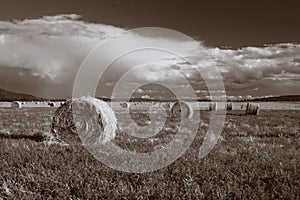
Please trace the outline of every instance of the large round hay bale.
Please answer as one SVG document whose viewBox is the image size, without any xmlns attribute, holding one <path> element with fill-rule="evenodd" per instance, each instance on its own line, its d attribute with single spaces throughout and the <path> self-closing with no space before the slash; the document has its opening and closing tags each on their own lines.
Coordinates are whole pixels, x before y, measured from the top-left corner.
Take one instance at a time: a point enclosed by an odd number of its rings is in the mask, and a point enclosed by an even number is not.
<svg viewBox="0 0 300 200">
<path fill-rule="evenodd" d="M 56 139 L 69 143 L 80 142 L 80 139 L 77 134 L 76 131 L 75 125 L 73 121 L 72 108 L 72 100 L 69 100 L 62 105 L 55 111 L 52 121 L 51 127 L 51 131 L 55 137 Z"/>
<path fill-rule="evenodd" d="M 226 110 L 232 110 L 233 108 L 233 103 L 231 102 L 227 102 L 226 106 Z"/>
<path fill-rule="evenodd" d="M 107 103 L 101 100 L 90 97 L 83 97 L 77 99 L 69 100 L 59 107 L 55 112 L 51 126 L 51 130 L 54 136 L 60 141 L 65 142 L 69 144 L 76 144 L 81 143 L 81 141 L 89 143 L 96 142 L 105 143 L 111 140 L 115 137 L 117 125 L 117 121 L 115 117 L 114 113 Z"/>
<path fill-rule="evenodd" d="M 178 102 L 177 102 L 172 106 L 171 111 L 171 116 L 174 117 L 181 117 L 181 113 L 183 113 L 185 117 L 190 118 L 188 119 L 192 118 L 193 114 L 193 110 L 191 106 L 191 105 L 186 102 L 182 101 Z"/>
<path fill-rule="evenodd" d="M 246 114 L 249 115 L 258 115 L 259 111 L 259 104 L 255 103 L 247 103 L 246 108 Z"/>
</svg>

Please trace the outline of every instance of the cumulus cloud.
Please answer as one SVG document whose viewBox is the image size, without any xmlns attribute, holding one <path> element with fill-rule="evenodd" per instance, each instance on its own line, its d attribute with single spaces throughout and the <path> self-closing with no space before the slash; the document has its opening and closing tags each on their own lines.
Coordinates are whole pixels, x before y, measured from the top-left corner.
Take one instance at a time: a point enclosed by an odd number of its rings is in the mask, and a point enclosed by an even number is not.
<svg viewBox="0 0 300 200">
<path fill-rule="evenodd" d="M 231 49 L 210 48 L 206 48 L 206 53 L 211 57 L 207 59 L 201 59 L 197 64 L 192 66 L 188 63 L 180 58 L 178 59 L 169 59 L 164 63 L 169 67 L 161 68 L 156 68 L 157 77 L 161 79 L 166 78 L 177 78 L 175 71 L 179 72 L 176 74 L 185 74 L 186 78 L 196 81 L 201 81 L 203 80 L 196 69 L 198 69 L 202 72 L 213 66 L 217 66 L 222 76 L 225 83 L 240 84 L 246 84 L 264 79 L 273 80 L 300 80 L 300 44 L 286 43 L 283 44 L 271 44 L 260 47 L 246 47 L 235 50 Z M 148 74 L 150 79 L 155 79 L 154 68 L 151 69 Z M 213 73 L 212 76 L 207 78 L 214 78 Z M 211 75 L 206 73 L 206 76 Z"/>
<path fill-rule="evenodd" d="M 31 70 L 33 76 L 39 76 L 39 77 L 57 81 L 60 79 L 64 80 L 63 74 L 69 72 L 80 65 L 81 62 L 88 52 L 95 47 L 98 43 L 104 39 L 115 36 L 124 31 L 123 29 L 107 25 L 99 24 L 95 24 L 79 21 L 80 15 L 71 14 L 69 15 L 46 16 L 39 19 L 28 19 L 21 21 L 16 21 L 10 22 L 4 21 L 0 21 L 0 66 L 11 67 L 16 67 Z"/>
<path fill-rule="evenodd" d="M 246 83 L 250 81 L 257 80 L 274 78 L 278 79 L 282 78 L 283 79 L 288 76 L 291 78 L 299 77 L 300 73 L 300 44 L 295 44 L 287 43 L 285 44 L 280 44 L 266 45 L 263 47 L 247 47 L 241 48 L 237 50 L 226 50 L 218 48 L 208 49 L 209 53 L 214 57 L 219 67 L 223 72 L 224 80 L 236 83 Z"/>
<path fill-rule="evenodd" d="M 180 41 L 170 35 L 159 36 L 145 31 L 145 35 L 132 35 L 132 42 L 164 43 L 175 49 L 180 49 L 187 53 L 183 55 L 197 62 L 193 66 L 184 59 L 176 57 L 160 52 L 149 52 L 155 57 L 157 57 L 157 65 L 153 64 L 133 71 L 132 76 L 132 81 L 172 81 L 179 85 L 185 83 L 180 81 L 184 77 L 195 84 L 200 85 L 203 80 L 197 70 L 200 69 L 205 72 L 206 78 L 215 79 L 214 74 L 210 74 L 209 69 L 213 66 L 217 65 L 226 86 L 234 90 L 242 90 L 245 88 L 254 91 L 259 91 L 261 88 L 260 82 L 266 84 L 270 81 L 289 81 L 300 82 L 300 45 L 292 43 L 278 44 L 271 44 L 260 47 L 246 47 L 238 49 L 226 49 L 205 47 L 200 51 L 195 44 L 188 42 Z M 63 83 L 70 74 L 74 75 L 84 58 L 94 47 L 107 38 L 114 37 L 127 30 L 109 25 L 91 23 L 82 21 L 79 15 L 73 14 L 67 15 L 45 16 L 38 19 L 26 19 L 22 21 L 0 21 L 0 67 L 19 69 L 21 73 L 17 74 L 22 76 L 22 71 L 29 71 L 32 76 L 38 77 L 53 83 Z M 123 63 L 128 61 L 127 67 L 136 62 L 129 62 L 135 60 L 144 59 L 143 55 L 138 53 L 121 60 L 118 67 L 127 65 Z M 204 88 L 198 88 L 200 92 Z M 109 83 L 114 81 L 108 79 Z M 122 72 L 126 71 L 126 67 Z"/>
<path fill-rule="evenodd" d="M 45 16 L 38 19 L 26 19 L 22 21 L 0 21 L 0 66 L 20 68 L 30 70 L 33 76 L 37 76 L 55 82 L 64 81 L 68 74 L 74 74 L 87 54 L 98 44 L 108 38 L 116 36 L 127 30 L 105 24 L 96 24 L 80 21 L 80 16 L 75 14 L 67 15 Z M 183 52 L 187 52 L 181 56 L 189 56 L 198 47 L 193 43 L 183 41 L 179 41 L 178 38 L 173 38 L 172 35 L 161 35 L 145 31 L 142 35 L 131 34 L 130 42 L 138 43 L 142 41 L 147 44 L 164 43 L 172 49 L 179 49 Z M 173 72 L 168 69 L 168 63 L 164 63 L 160 60 L 160 64 L 166 64 L 165 68 L 154 66 L 144 68 L 143 75 L 143 80 L 153 81 L 158 79 L 163 80 L 172 77 L 176 78 L 178 76 L 171 76 L 179 73 L 173 70 Z M 164 59 L 168 53 L 155 51 L 145 53 L 159 59 Z M 126 65 L 132 65 L 129 60 L 144 60 L 143 53 L 129 57 L 124 61 L 130 63 Z M 140 79 L 140 73 L 138 73 L 132 78 Z M 120 48 L 123 44 L 119 44 L 116 48 Z"/>
</svg>

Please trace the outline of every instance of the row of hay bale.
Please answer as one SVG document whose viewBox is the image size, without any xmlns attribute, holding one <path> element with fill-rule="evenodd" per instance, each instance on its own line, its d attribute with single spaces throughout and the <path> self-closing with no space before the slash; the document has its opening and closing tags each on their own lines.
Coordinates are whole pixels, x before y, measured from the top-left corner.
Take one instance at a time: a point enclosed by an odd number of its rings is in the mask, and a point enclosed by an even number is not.
<svg viewBox="0 0 300 200">
<path fill-rule="evenodd" d="M 211 111 L 224 110 L 224 109 L 229 110 L 227 111 L 233 110 L 233 102 L 226 102 L 228 103 L 220 102 L 213 102 L 209 103 L 209 108 L 207 108 Z M 246 114 L 255 115 L 257 115 L 259 112 L 259 105 L 256 103 L 249 103 L 249 101 L 246 105 L 246 107 L 244 108 L 244 104 L 243 103 L 241 109 L 246 109 L 245 110 Z M 179 104 L 179 102 L 174 103 L 171 109 L 171 113 L 173 113 L 172 109 L 174 112 L 178 112 L 180 107 L 182 106 L 185 109 L 187 109 L 188 113 L 192 113 L 191 110 L 193 110 L 191 106 L 188 102 L 183 102 L 182 100 Z M 123 102 L 119 104 L 122 108 L 126 108 L 129 109 L 130 107 L 130 103 L 128 102 Z M 171 106 L 168 104 L 165 105 L 169 105 L 169 109 Z"/>
<path fill-rule="evenodd" d="M 113 111 L 106 102 L 90 97 L 84 97 L 77 99 L 67 101 L 57 109 L 53 117 L 51 128 L 52 133 L 58 140 L 69 143 L 77 143 L 83 140 L 88 141 L 97 141 L 103 143 L 105 143 L 111 140 L 115 137 L 117 125 L 117 121 Z M 170 117 L 181 117 L 182 115 L 189 119 L 193 117 L 194 112 L 192 107 L 188 102 L 178 101 L 171 106 L 165 107 L 168 111 Z M 221 109 L 233 110 L 233 102 L 227 102 L 226 104 L 217 102 L 211 102 L 209 105 L 209 110 L 214 111 Z M 246 107 L 246 114 L 254 115 L 258 114 L 259 108 L 258 104 L 248 103 Z M 130 104 L 125 102 L 120 104 L 121 107 L 129 109 Z"/>
<path fill-rule="evenodd" d="M 51 125 L 51 132 L 54 137 L 59 141 L 70 144 L 79 144 L 83 140 L 92 142 L 93 141 L 97 141 L 103 143 L 107 142 L 114 138 L 116 133 L 117 121 L 113 111 L 106 102 L 90 97 L 86 97 L 78 99 L 69 100 L 59 107 L 54 114 Z M 188 103 L 184 102 L 177 102 L 171 106 L 173 107 L 167 106 L 164 108 L 169 110 L 170 117 L 180 117 L 182 111 L 188 119 L 193 116 L 193 109 Z M 129 109 L 130 103 L 125 102 L 120 104 L 121 107 Z"/>
<path fill-rule="evenodd" d="M 48 101 L 47 104 L 49 107 L 56 107 L 61 106 L 65 103 L 63 102 L 56 102 Z"/>
<path fill-rule="evenodd" d="M 227 102 L 224 106 L 224 103 L 212 102 L 214 103 L 210 103 L 209 108 L 210 111 L 215 111 L 223 109 L 229 110 L 233 110 L 233 103 L 231 102 Z M 245 112 L 245 114 L 250 115 L 258 115 L 259 113 L 259 104 L 255 103 L 250 103 L 249 101 L 246 105 Z M 241 108 L 243 109 L 243 103 Z"/>
<path fill-rule="evenodd" d="M 18 109 L 24 107 L 56 107 L 60 106 L 65 102 L 60 102 L 44 101 L 22 101 L 24 102 L 20 101 L 13 101 L 11 104 L 11 108 L 16 109 Z"/>
<path fill-rule="evenodd" d="M 223 109 L 229 110 L 233 110 L 233 104 L 232 102 L 228 102 L 224 104 L 225 103 L 221 102 L 223 103 L 213 102 L 209 104 L 209 109 L 210 111 L 225 110 Z"/>
<path fill-rule="evenodd" d="M 173 110 L 177 112 L 180 107 L 179 105 L 180 105 L 185 108 L 188 108 L 190 114 L 192 109 L 192 108 L 190 104 L 188 102 L 180 101 L 180 104 L 178 100 L 177 102 L 173 103 L 173 106 L 172 103 L 165 103 L 161 105 L 165 108 L 169 108 L 172 113 L 172 109 Z M 214 102 L 209 104 L 209 110 L 211 111 L 218 110 L 222 109 L 219 103 Z M 120 105 L 121 108 L 129 109 L 131 107 L 130 102 L 121 102 Z M 232 110 L 233 106 L 232 107 L 232 102 L 228 103 L 227 102 L 226 109 L 228 110 Z M 132 106 L 135 107 L 137 106 L 134 103 Z"/>
</svg>

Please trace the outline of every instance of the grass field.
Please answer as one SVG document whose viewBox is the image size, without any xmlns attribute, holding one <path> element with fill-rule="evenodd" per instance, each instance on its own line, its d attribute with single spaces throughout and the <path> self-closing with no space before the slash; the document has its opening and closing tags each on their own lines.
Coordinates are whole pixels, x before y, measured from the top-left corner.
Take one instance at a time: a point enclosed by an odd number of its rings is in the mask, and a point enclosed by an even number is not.
<svg viewBox="0 0 300 200">
<path fill-rule="evenodd" d="M 15 110 L 8 108 L 0 108 L 0 167 L 1 171 L 0 180 L 0 199 L 158 199 L 162 198 L 167 199 L 300 199 L 300 111 L 290 110 L 262 110 L 258 116 L 248 116 L 233 111 L 228 113 L 222 135 L 218 143 L 206 158 L 198 160 L 198 152 L 209 124 L 210 112 L 206 111 L 201 112 L 201 120 L 197 135 L 193 143 L 183 156 L 167 167 L 154 172 L 139 174 L 126 173 L 113 170 L 95 159 L 85 148 L 80 145 L 65 146 L 57 144 L 50 145 L 42 141 L 40 135 L 49 131 L 52 116 L 56 108 L 23 108 L 19 110 Z M 126 133 L 120 131 L 116 143 L 125 148 L 135 148 L 141 151 L 154 150 L 149 143 L 145 145 L 126 137 Z M 168 121 L 159 138 L 164 142 L 151 143 L 157 148 L 161 148 L 176 133 L 176 120 Z"/>
</svg>

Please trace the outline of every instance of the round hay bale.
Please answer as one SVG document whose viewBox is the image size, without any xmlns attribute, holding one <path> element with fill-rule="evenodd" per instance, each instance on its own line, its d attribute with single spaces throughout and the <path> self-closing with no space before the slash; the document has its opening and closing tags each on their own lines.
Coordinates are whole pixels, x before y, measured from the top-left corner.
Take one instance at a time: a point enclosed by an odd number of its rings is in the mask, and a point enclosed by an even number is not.
<svg viewBox="0 0 300 200">
<path fill-rule="evenodd" d="M 128 102 L 123 102 L 121 103 L 120 104 L 121 108 L 129 108 L 130 107 L 130 103 Z"/>
<path fill-rule="evenodd" d="M 103 144 L 110 141 L 115 137 L 117 125 L 117 121 L 114 114 L 112 110 L 107 103 L 101 100 L 90 97 L 82 97 L 77 99 L 69 100 L 57 109 L 54 115 L 53 120 L 51 126 L 51 130 L 54 136 L 60 141 L 65 142 L 69 144 L 77 144 L 82 142 L 86 143 L 90 143 L 99 142 Z"/>
<path fill-rule="evenodd" d="M 231 102 L 227 102 L 226 107 L 227 110 L 233 110 L 233 103 Z"/>
<path fill-rule="evenodd" d="M 51 127 L 51 131 L 55 137 L 56 139 L 69 143 L 79 143 L 80 139 L 77 135 L 75 125 L 73 121 L 72 108 L 72 101 L 68 100 L 65 104 L 61 105 L 55 112 L 52 121 Z"/>
<path fill-rule="evenodd" d="M 249 115 L 258 115 L 259 111 L 259 104 L 255 103 L 247 103 L 246 108 L 246 114 Z"/>
<path fill-rule="evenodd" d="M 16 109 L 22 108 L 22 103 L 18 101 L 13 101 L 11 104 L 11 108 Z"/>
<path fill-rule="evenodd" d="M 177 102 L 172 106 L 171 111 L 171 116 L 177 118 L 177 117 L 181 117 L 181 113 L 183 112 L 184 116 L 190 119 L 191 117 L 192 119 L 193 114 L 193 110 L 191 106 L 187 102 L 181 101 L 179 102 Z"/>
</svg>

